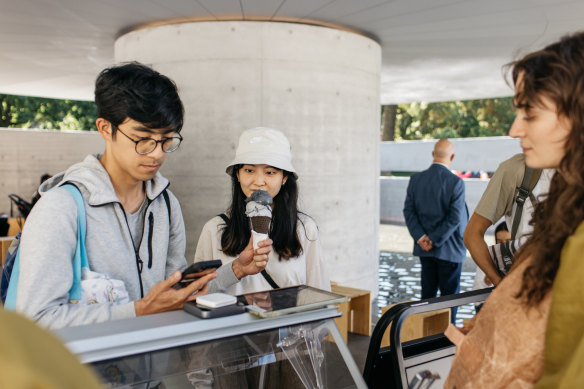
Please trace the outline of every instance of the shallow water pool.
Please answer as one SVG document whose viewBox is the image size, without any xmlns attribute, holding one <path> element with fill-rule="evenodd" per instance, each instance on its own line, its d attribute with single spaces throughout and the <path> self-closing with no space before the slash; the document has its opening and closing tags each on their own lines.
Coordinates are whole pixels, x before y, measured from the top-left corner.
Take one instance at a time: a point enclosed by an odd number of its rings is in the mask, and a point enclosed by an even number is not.
<svg viewBox="0 0 584 389">
<path fill-rule="evenodd" d="M 410 253 L 388 252 L 380 252 L 379 265 L 379 294 L 375 301 L 377 308 L 377 316 L 381 316 L 381 308 L 391 304 L 411 300 L 419 300 L 421 296 L 421 286 L 420 282 L 421 272 L 421 265 L 419 259 Z M 461 292 L 470 291 L 472 288 L 476 267 L 472 259 L 467 258 L 463 264 L 460 288 Z M 459 306 L 457 317 L 457 325 L 462 326 L 463 320 L 472 318 L 475 314 L 475 310 L 473 305 Z"/>
</svg>

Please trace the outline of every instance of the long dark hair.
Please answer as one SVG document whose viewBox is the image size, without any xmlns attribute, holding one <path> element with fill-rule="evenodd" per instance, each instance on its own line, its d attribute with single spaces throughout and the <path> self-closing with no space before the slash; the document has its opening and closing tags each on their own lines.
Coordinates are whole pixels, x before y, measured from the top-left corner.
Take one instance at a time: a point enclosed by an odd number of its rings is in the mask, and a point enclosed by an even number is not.
<svg viewBox="0 0 584 389">
<path fill-rule="evenodd" d="M 297 207 L 298 195 L 298 189 L 297 180 L 294 174 L 284 170 L 283 173 L 287 180 L 273 200 L 274 202 L 271 227 L 269 235 L 273 242 L 272 246 L 281 259 L 288 259 L 299 256 L 303 249 L 297 233 L 298 222 L 302 223 L 298 216 L 300 212 Z M 232 182 L 232 201 L 227 213 L 229 221 L 225 226 L 222 233 L 221 244 L 223 252 L 230 256 L 235 256 L 242 252 L 249 242 L 251 232 L 248 218 L 245 213 L 245 197 L 237 177 L 237 173 L 243 165 L 235 165 L 232 170 L 231 178 Z"/>
<path fill-rule="evenodd" d="M 518 253 L 519 262 L 531 255 L 533 261 L 524 271 L 521 290 L 517 297 L 524 297 L 528 306 L 533 306 L 539 303 L 551 289 L 560 264 L 561 251 L 567 239 L 584 220 L 584 33 L 580 32 L 563 38 L 558 42 L 531 54 L 511 64 L 513 80 L 517 91 L 514 98 L 515 105 L 521 107 L 529 107 L 541 105 L 541 97 L 544 96 L 552 100 L 556 106 L 558 118 L 567 118 L 572 126 L 565 143 L 565 153 L 551 182 L 548 196 L 536 206 L 531 223 L 534 227 L 533 233 Z"/>
</svg>

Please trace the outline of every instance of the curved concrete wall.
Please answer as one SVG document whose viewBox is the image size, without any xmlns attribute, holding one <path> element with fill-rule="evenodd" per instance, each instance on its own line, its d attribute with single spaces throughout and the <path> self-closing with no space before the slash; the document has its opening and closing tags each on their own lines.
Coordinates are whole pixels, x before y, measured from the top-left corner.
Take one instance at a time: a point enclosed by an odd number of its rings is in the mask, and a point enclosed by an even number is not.
<svg viewBox="0 0 584 389">
<path fill-rule="evenodd" d="M 186 118 L 183 133 L 185 140 L 179 151 L 168 158 L 162 172 L 171 179 L 171 188 L 181 200 L 188 236 L 187 259 L 192 260 L 199 234 L 204 223 L 227 207 L 230 192 L 229 179 L 223 170 L 233 157 L 239 135 L 246 128 L 265 126 L 280 129 L 289 137 L 300 184 L 301 209 L 314 217 L 319 225 L 331 279 L 377 292 L 379 200 L 379 120 L 380 46 L 370 39 L 353 33 L 322 27 L 288 23 L 258 22 L 199 22 L 160 26 L 133 31 L 119 38 L 115 45 L 116 61 L 136 60 L 147 64 L 176 81 L 185 106 Z"/>
</svg>

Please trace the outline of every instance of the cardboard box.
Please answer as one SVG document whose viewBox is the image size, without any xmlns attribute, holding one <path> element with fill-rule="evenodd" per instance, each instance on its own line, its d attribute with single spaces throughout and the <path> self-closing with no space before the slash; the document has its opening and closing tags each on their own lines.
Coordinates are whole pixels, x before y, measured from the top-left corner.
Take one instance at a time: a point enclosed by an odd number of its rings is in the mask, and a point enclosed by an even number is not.
<svg viewBox="0 0 584 389">
<path fill-rule="evenodd" d="M 8 235 L 6 236 L 11 237 L 16 236 L 17 233 L 21 232 L 25 221 L 25 219 L 21 217 L 16 217 L 18 218 L 8 218 L 9 228 Z"/>
<path fill-rule="evenodd" d="M 6 255 L 8 249 L 11 243 L 12 243 L 13 237 L 0 237 L 0 264 L 3 266 Z"/>
</svg>

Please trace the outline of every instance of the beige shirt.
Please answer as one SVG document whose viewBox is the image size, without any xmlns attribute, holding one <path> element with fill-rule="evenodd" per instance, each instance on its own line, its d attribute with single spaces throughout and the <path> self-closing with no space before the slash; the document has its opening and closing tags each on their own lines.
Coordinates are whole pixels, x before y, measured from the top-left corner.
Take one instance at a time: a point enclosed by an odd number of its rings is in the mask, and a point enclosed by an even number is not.
<svg viewBox="0 0 584 389">
<path fill-rule="evenodd" d="M 500 218 L 504 216 L 509 231 L 511 232 L 514 214 L 513 206 L 517 188 L 521 186 L 525 170 L 525 155 L 522 152 L 501 163 L 490 180 L 488 185 L 474 211 L 476 213 L 491 221 L 494 225 Z M 533 227 L 529 225 L 534 209 L 531 199 L 528 197 L 524 205 L 522 214 L 517 230 L 516 239 L 520 239 L 533 231 Z M 540 177 L 535 187 L 533 188 L 532 193 L 538 201 L 542 201 L 542 196 L 547 194 L 551 180 L 555 173 L 555 169 L 543 169 Z M 478 266 L 473 285 L 473 290 L 491 287 L 484 282 L 485 274 Z"/>
<path fill-rule="evenodd" d="M 273 251 L 270 253 L 266 271 L 280 287 L 299 285 L 303 284 L 330 291 L 330 280 L 320 240 L 317 226 L 313 219 L 304 215 L 299 215 L 299 221 L 297 230 L 303 252 L 298 256 L 287 260 L 278 258 L 278 254 Z M 227 256 L 221 249 L 221 236 L 224 224 L 220 216 L 216 216 L 205 224 L 198 243 L 194 261 L 199 262 L 214 259 L 220 259 L 224 264 L 229 263 L 238 257 Z M 273 289 L 261 274 L 243 277 L 239 282 L 226 289 L 225 293 L 236 295 Z"/>
<path fill-rule="evenodd" d="M 505 216 L 509 231 L 511 231 L 513 216 L 513 204 L 517 188 L 521 186 L 525 169 L 525 157 L 523 153 L 514 155 L 514 156 L 500 164 L 492 178 L 491 178 L 487 187 L 475 209 L 474 212 L 488 219 L 494 224 L 502 217 Z M 528 197 L 523 208 L 523 212 L 517 232 L 517 239 L 531 232 L 533 227 L 529 225 L 533 212 L 534 208 L 530 198 Z M 544 169 L 536 185 L 532 191 L 533 195 L 538 201 L 542 201 L 541 196 L 547 194 L 552 177 L 555 173 L 555 169 Z"/>
</svg>

